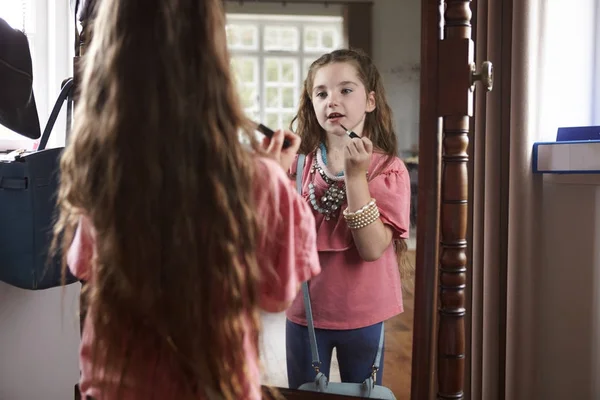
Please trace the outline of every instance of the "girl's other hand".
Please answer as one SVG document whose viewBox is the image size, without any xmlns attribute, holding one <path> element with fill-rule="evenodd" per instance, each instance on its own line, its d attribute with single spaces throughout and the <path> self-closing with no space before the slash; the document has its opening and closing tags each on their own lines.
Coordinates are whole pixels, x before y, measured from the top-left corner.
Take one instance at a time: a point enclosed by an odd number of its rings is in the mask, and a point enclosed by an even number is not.
<svg viewBox="0 0 600 400">
<path fill-rule="evenodd" d="M 279 163 L 286 172 L 288 171 L 292 164 L 299 148 L 301 140 L 299 136 L 288 130 L 277 130 L 271 139 L 265 137 L 263 141 L 263 147 L 268 155 Z M 283 146 L 284 139 L 286 139 L 290 142 L 290 146 L 284 149 Z"/>
<path fill-rule="evenodd" d="M 344 159 L 345 169 L 344 173 L 346 177 L 364 176 L 368 171 L 370 165 L 373 148 L 372 142 L 366 137 L 354 138 L 346 145 L 344 153 L 345 158 Z"/>
</svg>

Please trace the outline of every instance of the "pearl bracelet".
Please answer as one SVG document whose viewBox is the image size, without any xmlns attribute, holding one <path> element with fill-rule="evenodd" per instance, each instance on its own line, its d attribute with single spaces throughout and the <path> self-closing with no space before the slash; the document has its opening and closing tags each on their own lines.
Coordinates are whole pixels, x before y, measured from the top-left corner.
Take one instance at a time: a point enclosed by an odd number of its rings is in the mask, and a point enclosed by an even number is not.
<svg viewBox="0 0 600 400">
<path fill-rule="evenodd" d="M 350 229 L 360 229 L 369 225 L 376 221 L 380 217 L 380 213 L 378 208 L 374 199 L 372 199 L 369 203 L 358 210 L 354 212 L 349 212 L 347 208 L 343 212 L 344 217 Z"/>
</svg>

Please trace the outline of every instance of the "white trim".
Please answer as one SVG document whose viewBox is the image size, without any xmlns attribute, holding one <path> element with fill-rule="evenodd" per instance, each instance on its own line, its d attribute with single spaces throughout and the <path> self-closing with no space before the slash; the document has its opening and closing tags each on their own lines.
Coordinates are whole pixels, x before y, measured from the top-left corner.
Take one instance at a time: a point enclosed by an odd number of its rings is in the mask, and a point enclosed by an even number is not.
<svg viewBox="0 0 600 400">
<path fill-rule="evenodd" d="M 73 76 L 74 36 L 74 22 L 68 1 L 47 0 L 48 4 L 47 9 L 47 22 L 48 36 L 52 39 L 47 42 L 47 47 L 48 51 L 47 56 L 47 105 L 45 117 L 42 124 L 44 127 L 57 98 L 61 88 L 61 84 L 65 79 Z M 63 107 L 54 127 L 48 143 L 48 148 L 57 147 L 61 147 L 65 145 L 66 111 L 66 106 Z"/>
</svg>

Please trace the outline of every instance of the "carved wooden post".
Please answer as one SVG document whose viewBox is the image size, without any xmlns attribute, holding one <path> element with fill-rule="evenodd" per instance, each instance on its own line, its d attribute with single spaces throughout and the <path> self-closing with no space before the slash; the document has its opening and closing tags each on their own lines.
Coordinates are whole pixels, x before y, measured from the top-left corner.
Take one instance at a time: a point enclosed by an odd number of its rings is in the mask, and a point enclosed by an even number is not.
<svg viewBox="0 0 600 400">
<path fill-rule="evenodd" d="M 439 113 L 443 118 L 442 165 L 442 183 L 440 221 L 439 297 L 438 358 L 438 399 L 462 399 L 464 395 L 465 347 L 465 315 L 466 311 L 465 294 L 467 275 L 466 247 L 468 192 L 468 141 L 469 123 L 472 112 L 473 97 L 471 88 L 473 53 L 473 43 L 471 39 L 471 11 L 469 6 L 470 0 L 447 0 L 443 18 L 444 28 L 444 38 L 440 41 L 439 74 L 440 82 Z"/>
</svg>

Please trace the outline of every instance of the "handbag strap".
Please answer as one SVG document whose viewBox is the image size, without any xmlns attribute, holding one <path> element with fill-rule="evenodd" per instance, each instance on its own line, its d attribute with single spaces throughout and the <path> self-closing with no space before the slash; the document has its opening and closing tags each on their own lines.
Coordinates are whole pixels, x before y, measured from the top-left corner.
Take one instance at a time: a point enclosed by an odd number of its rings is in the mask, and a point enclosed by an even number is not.
<svg viewBox="0 0 600 400">
<path fill-rule="evenodd" d="M 72 109 L 69 105 L 72 100 L 73 78 L 69 78 L 64 81 L 59 95 L 51 112 L 50 116 L 46 125 L 38 146 L 38 150 L 44 150 L 48 142 L 50 135 L 63 104 L 66 100 L 68 104 L 67 111 L 67 118 L 66 127 L 68 136 L 70 132 L 71 116 Z"/>
<path fill-rule="evenodd" d="M 302 289 L 305 308 L 306 317 L 308 325 L 310 346 L 311 347 L 312 361 L 312 365 L 316 372 L 319 373 L 321 363 L 319 359 L 316 337 L 312 315 L 312 310 L 310 302 L 310 295 L 307 281 L 302 283 Z M 299 194 L 302 195 L 302 179 L 306 155 L 300 153 L 298 156 L 296 168 L 296 187 Z"/>
<path fill-rule="evenodd" d="M 312 357 L 312 365 L 316 372 L 319 373 L 321 363 L 319 357 L 313 318 L 308 283 L 307 281 L 302 283 L 302 290 L 308 329 L 309 333 L 309 340 Z M 381 327 L 381 331 L 378 349 L 372 368 L 372 373 L 373 385 L 375 380 L 375 376 L 380 366 L 385 334 L 384 323 L 382 322 Z M 299 194 L 302 195 L 302 179 L 306 155 L 299 153 L 296 168 L 296 187 Z"/>
<path fill-rule="evenodd" d="M 380 368 L 381 356 L 383 349 L 385 333 L 385 329 L 384 322 L 382 322 L 381 325 L 381 329 L 380 338 L 378 346 L 378 349 L 374 363 L 372 367 L 372 376 L 374 382 L 376 376 L 375 376 L 379 369 Z"/>
<path fill-rule="evenodd" d="M 297 191 L 301 196 L 302 194 L 302 178 L 306 157 L 307 156 L 303 154 L 299 154 L 298 157 L 296 167 L 296 185 Z"/>
</svg>

